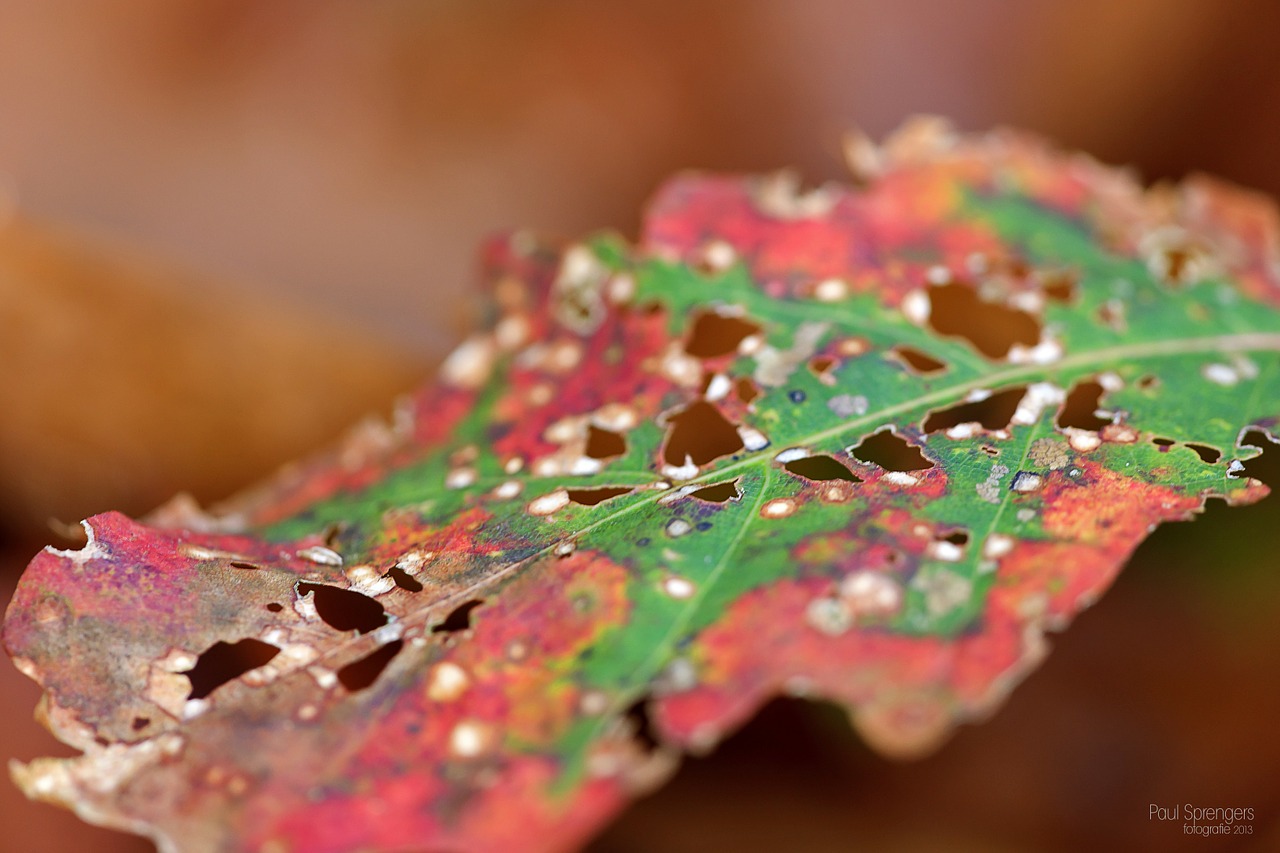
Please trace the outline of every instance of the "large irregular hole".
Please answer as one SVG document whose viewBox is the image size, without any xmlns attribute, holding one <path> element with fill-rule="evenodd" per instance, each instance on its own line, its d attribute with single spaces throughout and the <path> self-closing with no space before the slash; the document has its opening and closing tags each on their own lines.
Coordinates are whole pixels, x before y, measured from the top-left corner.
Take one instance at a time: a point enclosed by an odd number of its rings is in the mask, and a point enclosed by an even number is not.
<svg viewBox="0 0 1280 853">
<path fill-rule="evenodd" d="M 483 599 L 471 599 L 459 605 L 448 615 L 444 621 L 432 628 L 432 633 L 454 633 L 467 630 L 471 627 L 471 615 L 473 611 L 484 603 Z"/>
<path fill-rule="evenodd" d="M 847 467 L 831 456 L 825 455 L 815 455 L 787 462 L 784 466 L 787 471 L 814 481 L 823 481 L 842 480 L 855 483 L 861 482 Z"/>
<path fill-rule="evenodd" d="M 631 493 L 633 489 L 629 487 L 598 487 L 600 488 L 570 489 L 566 490 L 568 497 L 571 502 L 586 506 L 594 506 L 608 499 Z"/>
<path fill-rule="evenodd" d="M 1196 453 L 1202 461 L 1209 464 L 1213 464 L 1219 461 L 1222 455 L 1220 451 L 1215 448 L 1206 445 L 1193 443 L 1188 443 L 1185 445 Z"/>
<path fill-rule="evenodd" d="M 854 457 L 864 462 L 877 465 L 887 471 L 903 472 L 930 469 L 933 465 L 918 448 L 912 445 L 887 427 L 865 438 L 855 447 L 849 450 Z"/>
<path fill-rule="evenodd" d="M 927 375 L 941 372 L 947 368 L 947 364 L 915 348 L 903 345 L 892 347 L 889 354 L 907 367 L 913 372 L 922 375 Z"/>
<path fill-rule="evenodd" d="M 371 686 L 374 682 L 401 650 L 404 644 L 403 640 L 395 640 L 380 647 L 362 658 L 339 669 L 336 674 L 339 681 L 348 691 L 354 692 Z"/>
<path fill-rule="evenodd" d="M 949 429 L 958 425 L 968 423 L 977 423 L 989 431 L 1003 429 L 1008 426 L 1026 390 L 1025 386 L 1017 386 L 1003 391 L 991 394 L 983 399 L 962 403 L 932 412 L 925 419 L 923 429 L 925 433 L 932 433 Z"/>
<path fill-rule="evenodd" d="M 1085 430 L 1098 431 L 1112 422 L 1108 419 L 1100 418 L 1095 413 L 1099 408 L 1104 389 L 1097 381 L 1078 382 L 1068 393 L 1062 409 L 1057 419 L 1057 424 L 1061 429 L 1072 427 Z"/>
<path fill-rule="evenodd" d="M 419 592 L 423 590 L 423 584 L 409 574 L 402 568 L 396 566 L 387 571 L 387 576 L 393 580 L 397 587 L 410 592 Z"/>
<path fill-rule="evenodd" d="M 200 655 L 194 667 L 184 673 L 192 684 L 188 699 L 203 699 L 220 686 L 246 673 L 269 663 L 280 651 L 278 647 L 256 639 L 247 638 L 234 643 L 216 642 Z"/>
<path fill-rule="evenodd" d="M 741 498 L 741 493 L 737 486 L 737 480 L 732 480 L 699 488 L 690 493 L 691 497 L 714 503 L 724 503 L 730 501 L 735 501 Z"/>
<path fill-rule="evenodd" d="M 1038 321 L 1026 312 L 982 300 L 975 289 L 966 285 L 955 282 L 929 288 L 930 307 L 929 324 L 937 333 L 960 337 L 970 342 L 979 352 L 993 359 L 1004 358 L 1015 343 L 1030 347 L 1040 342 L 1041 332 Z"/>
<path fill-rule="evenodd" d="M 735 353 L 743 340 L 749 336 L 761 332 L 761 326 L 739 316 L 728 316 L 712 311 L 704 311 L 695 316 L 684 349 L 689 355 L 706 359 Z"/>
<path fill-rule="evenodd" d="M 1272 486 L 1280 484 L 1280 474 L 1276 473 L 1280 465 L 1280 453 L 1271 449 L 1280 442 L 1274 441 L 1264 432 L 1258 429 L 1251 429 L 1239 439 L 1239 447 L 1254 447 L 1263 451 L 1260 455 L 1243 463 L 1238 472 Z"/>
<path fill-rule="evenodd" d="M 607 459 L 612 457 L 624 455 L 626 451 L 626 440 L 622 434 L 597 427 L 589 424 L 584 452 L 587 457 L 598 459 Z"/>
<path fill-rule="evenodd" d="M 664 459 L 668 464 L 676 466 L 685 465 L 687 456 L 697 465 L 703 465 L 717 458 L 734 453 L 744 448 L 742 440 L 733 424 L 724 417 L 714 405 L 704 401 L 695 401 L 678 414 L 669 417 L 669 429 L 664 450 Z"/>
<path fill-rule="evenodd" d="M 358 592 L 316 583 L 300 582 L 297 587 L 299 595 L 313 594 L 313 600 L 317 613 L 324 622 L 336 630 L 343 631 L 355 630 L 359 633 L 367 633 L 387 624 L 388 618 L 382 605 L 373 598 Z"/>
</svg>

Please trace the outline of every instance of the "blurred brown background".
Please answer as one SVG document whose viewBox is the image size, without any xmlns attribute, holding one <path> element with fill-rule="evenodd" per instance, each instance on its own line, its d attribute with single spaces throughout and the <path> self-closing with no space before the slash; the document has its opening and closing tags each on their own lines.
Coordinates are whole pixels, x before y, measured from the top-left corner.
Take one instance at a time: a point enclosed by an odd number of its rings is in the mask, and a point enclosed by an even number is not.
<svg viewBox="0 0 1280 853">
<path fill-rule="evenodd" d="M 684 167 L 755 171 L 793 164 L 814 180 L 840 176 L 839 132 L 854 125 L 879 138 L 913 112 L 941 112 L 968 130 L 1019 125 L 1159 180 L 1203 169 L 1274 194 L 1280 192 L 1280 6 L 1267 0 L 1086 0 L 691 2 L 210 2 L 9 0 L 0 6 L 0 341 L 6 409 L 0 420 L 0 558 L 6 590 L 33 551 L 55 537 L 48 526 L 112 507 L 139 514 L 179 489 L 212 501 L 327 440 L 365 411 L 381 410 L 424 375 L 467 325 L 474 245 L 486 233 L 519 225 L 566 236 L 606 226 L 634 234 L 643 200 L 666 174 Z M 1185 841 L 1175 828 L 1147 823 L 1149 802 L 1255 807 L 1253 838 L 1192 839 L 1189 850 L 1264 849 L 1280 843 L 1276 716 L 1280 715 L 1276 499 L 1159 532 L 1109 596 L 1057 642 L 1057 651 L 999 715 L 923 763 L 895 766 L 868 755 L 827 711 L 780 702 L 712 759 L 690 763 L 671 787 L 636 807 L 596 845 L 603 850 L 785 849 L 1172 849 Z M 147 850 L 132 838 L 91 829 L 0 784 L 0 846 L 16 850 Z M 0 665 L 3 754 L 27 758 L 61 749 L 29 721 L 35 687 Z"/>
</svg>

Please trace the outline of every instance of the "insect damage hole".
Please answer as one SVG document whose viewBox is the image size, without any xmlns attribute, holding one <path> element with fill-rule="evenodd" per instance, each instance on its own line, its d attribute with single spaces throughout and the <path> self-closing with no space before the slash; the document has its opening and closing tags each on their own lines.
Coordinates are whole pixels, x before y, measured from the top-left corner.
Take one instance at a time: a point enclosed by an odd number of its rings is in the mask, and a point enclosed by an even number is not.
<svg viewBox="0 0 1280 853">
<path fill-rule="evenodd" d="M 467 630 L 472 627 L 471 615 L 473 611 L 484 603 L 484 599 L 471 599 L 459 605 L 446 617 L 444 621 L 432 628 L 432 633 L 455 633 Z"/>
<path fill-rule="evenodd" d="M 701 500 L 714 503 L 722 503 L 740 500 L 742 494 L 737 485 L 739 481 L 735 480 L 714 484 L 697 489 L 690 493 L 691 497 Z"/>
<path fill-rule="evenodd" d="M 625 435 L 598 427 L 594 425 L 588 425 L 584 454 L 588 457 L 601 460 L 624 455 L 627 449 Z"/>
<path fill-rule="evenodd" d="M 862 482 L 848 468 L 833 457 L 825 455 L 808 456 L 785 463 L 784 468 L 789 472 L 813 481 L 825 481 L 842 480 L 854 483 Z"/>
<path fill-rule="evenodd" d="M 310 582 L 298 582 L 297 589 L 299 597 L 311 593 L 317 613 L 326 624 L 338 631 L 355 631 L 359 633 L 367 633 L 381 627 L 387 623 L 388 617 L 382 605 L 373 598 L 358 592 Z"/>
<path fill-rule="evenodd" d="M 947 369 L 947 364 L 915 348 L 903 345 L 891 348 L 887 354 L 908 368 L 909 371 L 919 375 L 929 375 L 939 373 Z"/>
<path fill-rule="evenodd" d="M 382 646 L 356 661 L 344 666 L 337 671 L 336 675 L 340 683 L 351 693 L 370 687 L 402 649 L 404 645 L 403 640 L 395 640 Z"/>
<path fill-rule="evenodd" d="M 703 465 L 719 457 L 732 454 L 745 448 L 742 439 L 734 425 L 727 420 L 714 405 L 703 401 L 695 401 L 678 413 L 668 418 L 669 428 L 663 452 L 664 461 L 671 466 L 683 466 L 689 458 L 696 465 Z"/>
<path fill-rule="evenodd" d="M 926 417 L 922 428 L 926 434 L 947 430 L 962 424 L 977 423 L 985 430 L 992 431 L 1008 427 L 1026 391 L 1026 386 L 1017 386 L 976 399 L 931 412 Z"/>
<path fill-rule="evenodd" d="M 184 672 L 192 686 L 187 699 L 203 699 L 220 686 L 250 671 L 266 665 L 281 651 L 277 646 L 255 639 L 247 638 L 234 643 L 216 642 L 200 655 L 194 667 Z"/>
<path fill-rule="evenodd" d="M 1111 423 L 1111 419 L 1106 419 L 1096 415 L 1099 409 L 1104 388 L 1099 382 L 1090 380 L 1078 383 L 1068 392 L 1066 399 L 1056 421 L 1059 428 L 1074 428 L 1091 431 L 1098 431 Z"/>
<path fill-rule="evenodd" d="M 742 317 L 725 314 L 714 311 L 699 312 L 694 318 L 684 348 L 689 355 L 699 358 L 708 359 L 735 353 L 743 340 L 750 336 L 761 332 L 761 326 Z"/>
<path fill-rule="evenodd" d="M 627 487 L 601 487 L 597 488 L 573 489 L 566 490 L 570 502 L 586 506 L 594 506 L 612 498 L 631 493 L 634 489 Z"/>
<path fill-rule="evenodd" d="M 1041 336 L 1040 325 L 1034 317 L 1026 312 L 983 300 L 974 288 L 957 282 L 931 286 L 928 291 L 930 306 L 928 322 L 931 328 L 940 334 L 963 338 L 984 355 L 993 359 L 1004 359 L 1015 344 L 1031 347 L 1039 343 Z"/>
<path fill-rule="evenodd" d="M 387 572 L 386 576 L 392 579 L 396 586 L 410 592 L 419 592 L 423 590 L 423 584 L 409 574 L 403 569 L 398 566 L 394 566 Z"/>
<path fill-rule="evenodd" d="M 891 427 L 886 427 L 866 437 L 855 447 L 850 449 L 851 455 L 863 462 L 877 465 L 886 471 L 897 472 L 905 472 L 930 469 L 935 465 L 925 457 L 919 448 L 911 444 L 895 433 Z"/>
<path fill-rule="evenodd" d="M 1208 464 L 1213 464 L 1217 462 L 1221 459 L 1222 453 L 1217 449 L 1206 445 L 1194 443 L 1187 443 L 1185 446 L 1194 451 L 1202 461 Z"/>
</svg>

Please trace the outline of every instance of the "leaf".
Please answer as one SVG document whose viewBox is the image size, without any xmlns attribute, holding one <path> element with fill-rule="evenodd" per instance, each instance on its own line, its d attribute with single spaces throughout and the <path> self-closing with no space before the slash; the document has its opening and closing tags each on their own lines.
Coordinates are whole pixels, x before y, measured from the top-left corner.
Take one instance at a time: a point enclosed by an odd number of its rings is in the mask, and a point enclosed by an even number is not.
<svg viewBox="0 0 1280 853">
<path fill-rule="evenodd" d="M 857 140 L 849 148 L 862 185 L 801 191 L 791 178 L 678 177 L 657 194 L 637 247 L 608 234 L 559 249 L 517 235 L 488 247 L 494 322 L 449 357 L 439 385 L 402 404 L 390 427 L 364 427 L 334 453 L 288 470 L 216 517 L 173 503 L 143 525 L 111 513 L 88 519 L 89 544 L 77 551 L 44 550 L 30 565 L 8 613 L 4 642 L 20 668 L 47 688 L 43 711 L 53 732 L 85 755 L 14 766 L 28 794 L 71 806 L 88 820 L 151 835 L 167 850 L 556 849 L 574 846 L 672 767 L 675 750 L 706 751 L 777 691 L 843 702 L 862 736 L 887 755 L 915 755 L 936 747 L 957 722 L 985 717 L 1046 653 L 1045 637 L 1098 597 L 1154 524 L 1193 517 L 1208 497 L 1254 502 L 1267 488 L 1240 474 L 1280 415 L 1280 265 L 1274 212 L 1266 203 L 1203 180 L 1145 195 L 1124 175 L 1010 133 L 964 139 L 929 121 L 910 125 L 880 148 Z"/>
</svg>

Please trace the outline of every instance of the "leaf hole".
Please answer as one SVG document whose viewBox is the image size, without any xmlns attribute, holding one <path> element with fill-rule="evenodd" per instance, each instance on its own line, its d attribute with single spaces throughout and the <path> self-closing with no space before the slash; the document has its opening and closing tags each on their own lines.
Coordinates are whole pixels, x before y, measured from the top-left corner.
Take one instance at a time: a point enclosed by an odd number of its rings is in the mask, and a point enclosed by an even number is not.
<svg viewBox="0 0 1280 853">
<path fill-rule="evenodd" d="M 268 611 L 275 613 L 281 612 L 284 609 L 282 605 L 276 602 L 272 602 L 265 605 L 265 606 Z"/>
<path fill-rule="evenodd" d="M 568 498 L 571 502 L 586 506 L 594 506 L 612 498 L 631 493 L 635 489 L 628 487 L 600 487 L 598 488 L 576 489 L 566 489 Z"/>
<path fill-rule="evenodd" d="M 743 340 L 749 336 L 761 332 L 761 326 L 755 323 L 738 316 L 729 316 L 713 311 L 705 311 L 697 314 L 694 318 L 684 348 L 687 353 L 695 357 L 706 359 L 735 353 Z"/>
<path fill-rule="evenodd" d="M 1074 299 L 1076 291 L 1076 279 L 1072 273 L 1064 271 L 1047 274 L 1041 281 L 1041 290 L 1047 300 L 1063 304 L 1069 303 Z"/>
<path fill-rule="evenodd" d="M 735 381 L 734 386 L 736 395 L 741 402 L 745 405 L 749 405 L 756 399 L 760 397 L 762 393 L 758 385 L 750 377 L 740 377 Z"/>
<path fill-rule="evenodd" d="M 137 732 L 141 731 L 147 727 L 151 721 L 149 717 L 137 716 L 132 720 L 131 727 L 132 731 Z"/>
<path fill-rule="evenodd" d="M 423 584 L 416 579 L 403 569 L 398 566 L 393 566 L 385 575 L 392 579 L 396 586 L 409 592 L 419 592 L 423 590 Z"/>
<path fill-rule="evenodd" d="M 1176 441 L 1167 438 L 1155 437 L 1152 440 L 1152 444 L 1159 448 L 1160 452 L 1168 452 L 1172 446 L 1176 445 Z"/>
<path fill-rule="evenodd" d="M 354 692 L 370 687 L 402 649 L 404 645 L 403 640 L 395 640 L 380 647 L 362 658 L 339 669 L 336 674 L 339 681 L 349 692 Z"/>
<path fill-rule="evenodd" d="M 1079 382 L 1069 391 L 1056 421 L 1059 428 L 1075 428 L 1084 430 L 1097 431 L 1110 424 L 1110 420 L 1099 417 L 1096 413 L 1101 404 L 1101 397 L 1104 391 L 1103 387 L 1096 381 Z"/>
<path fill-rule="evenodd" d="M 1026 312 L 983 300 L 972 286 L 953 282 L 943 285 L 930 287 L 928 293 L 931 306 L 928 324 L 938 333 L 963 338 L 984 355 L 993 359 L 1005 358 L 1014 344 L 1033 346 L 1040 342 L 1041 332 L 1040 325 L 1034 317 Z"/>
<path fill-rule="evenodd" d="M 812 455 L 788 462 L 783 466 L 789 472 L 813 481 L 823 481 L 842 480 L 854 483 L 861 482 L 846 466 L 830 455 Z"/>
<path fill-rule="evenodd" d="M 945 535 L 938 537 L 938 541 L 944 541 L 957 546 L 964 546 L 970 541 L 970 536 L 967 530 L 961 529 L 957 529 L 949 532 Z"/>
<path fill-rule="evenodd" d="M 742 495 L 737 485 L 738 480 L 735 480 L 714 484 L 697 489 L 690 493 L 691 497 L 713 503 L 722 503 L 739 500 Z"/>
<path fill-rule="evenodd" d="M 1221 459 L 1222 453 L 1217 449 L 1206 445 L 1194 443 L 1187 443 L 1186 446 L 1195 452 L 1204 463 L 1213 464 L 1217 462 Z"/>
<path fill-rule="evenodd" d="M 312 582 L 298 582 L 297 589 L 299 595 L 313 594 L 313 600 L 317 613 L 324 622 L 336 630 L 343 631 L 355 630 L 359 633 L 367 633 L 383 626 L 388 621 L 385 609 L 377 600 L 358 592 Z"/>
<path fill-rule="evenodd" d="M 1267 433 L 1257 429 L 1251 429 L 1238 440 L 1239 447 L 1253 447 L 1263 451 L 1260 455 L 1243 463 L 1240 470 L 1244 475 L 1270 485 L 1280 483 L 1280 452 L 1272 452 L 1271 446 L 1280 443 L 1270 438 Z"/>
<path fill-rule="evenodd" d="M 588 457 L 595 459 L 604 459 L 624 455 L 627 449 L 625 435 L 592 425 L 589 425 L 584 453 Z"/>
<path fill-rule="evenodd" d="M 234 643 L 216 642 L 200 655 L 194 667 L 184 673 L 192 684 L 187 699 L 202 699 L 208 696 L 218 687 L 246 673 L 269 663 L 281 650 L 276 646 L 250 637 Z"/>
<path fill-rule="evenodd" d="M 230 566 L 234 568 L 246 570 L 257 570 L 261 568 L 259 565 L 249 562 L 236 560 L 230 561 Z"/>
<path fill-rule="evenodd" d="M 990 431 L 1007 428 L 1026 390 L 1025 385 L 1016 387 L 993 393 L 983 399 L 966 402 L 932 412 L 924 419 L 923 430 L 926 434 L 946 430 L 964 423 L 979 423 L 983 429 Z"/>
<path fill-rule="evenodd" d="M 467 630 L 472 627 L 471 613 L 484 603 L 484 599 L 471 599 L 461 604 L 451 611 L 444 621 L 432 628 L 432 633 L 455 633 Z"/>
<path fill-rule="evenodd" d="M 645 754 L 651 754 L 659 748 L 659 742 L 650 717 L 648 705 L 649 698 L 646 694 L 640 698 L 627 709 L 624 715 L 625 723 L 633 740 Z"/>
<path fill-rule="evenodd" d="M 829 356 L 814 356 L 808 363 L 808 367 L 816 376 L 820 377 L 827 373 L 836 364 L 835 359 Z"/>
<path fill-rule="evenodd" d="M 669 429 L 662 456 L 669 465 L 680 466 L 686 464 L 686 458 L 692 459 L 694 464 L 702 465 L 722 456 L 729 455 L 743 449 L 744 445 L 736 428 L 720 412 L 714 405 L 704 401 L 695 401 L 679 413 L 669 417 Z"/>
<path fill-rule="evenodd" d="M 866 437 L 855 447 L 850 450 L 851 454 L 860 461 L 877 465 L 887 471 L 904 472 L 931 469 L 934 464 L 926 458 L 918 447 L 913 445 L 897 434 L 891 429 L 887 427 Z"/>
<path fill-rule="evenodd" d="M 934 374 L 944 371 L 947 367 L 946 363 L 933 357 L 918 349 L 903 345 L 898 345 L 889 350 L 889 356 L 895 359 L 908 368 L 909 371 L 919 375 L 927 375 Z"/>
</svg>

